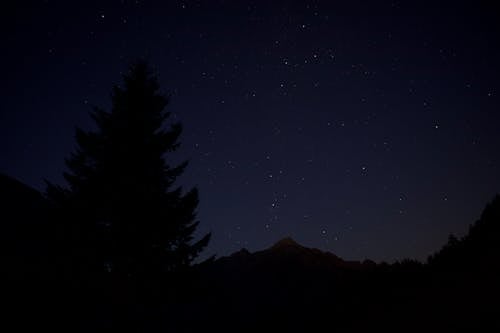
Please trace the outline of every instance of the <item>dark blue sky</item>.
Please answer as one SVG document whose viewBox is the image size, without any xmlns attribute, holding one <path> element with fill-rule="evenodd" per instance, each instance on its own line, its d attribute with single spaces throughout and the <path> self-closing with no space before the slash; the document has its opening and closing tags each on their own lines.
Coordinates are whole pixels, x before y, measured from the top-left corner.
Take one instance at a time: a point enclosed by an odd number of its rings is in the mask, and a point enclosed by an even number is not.
<svg viewBox="0 0 500 333">
<path fill-rule="evenodd" d="M 121 82 L 121 74 L 136 57 L 147 57 L 158 74 L 163 90 L 174 94 L 169 109 L 185 125 L 181 148 L 172 161 L 189 158 L 192 163 L 178 184 L 198 185 L 201 197 L 199 209 L 200 232 L 211 230 L 214 236 L 205 254 L 226 255 L 240 248 L 263 249 L 288 234 L 304 245 L 329 250 L 346 259 L 392 260 L 405 257 L 424 258 L 444 243 L 449 233 L 463 234 L 500 187 L 499 42 L 499 13 L 494 7 L 475 2 L 463 5 L 450 2 L 353 1 L 28 1 L 2 11 L 2 97 L 0 101 L 0 170 L 43 191 L 43 179 L 61 183 L 65 157 L 74 149 L 74 127 L 93 128 L 88 112 L 93 105 L 109 108 L 111 86 Z"/>
</svg>

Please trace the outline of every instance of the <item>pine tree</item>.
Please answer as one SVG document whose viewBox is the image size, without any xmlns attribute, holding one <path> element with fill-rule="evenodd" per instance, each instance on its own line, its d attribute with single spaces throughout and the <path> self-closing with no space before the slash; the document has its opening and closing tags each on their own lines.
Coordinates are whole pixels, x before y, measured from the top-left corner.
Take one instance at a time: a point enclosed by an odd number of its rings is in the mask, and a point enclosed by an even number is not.
<svg viewBox="0 0 500 333">
<path fill-rule="evenodd" d="M 179 270 L 189 265 L 209 241 L 210 233 L 194 243 L 193 235 L 199 223 L 196 219 L 196 210 L 198 203 L 198 193 L 196 187 L 186 192 L 174 184 L 176 179 L 185 169 L 187 162 L 172 167 L 165 158 L 179 147 L 178 139 L 182 131 L 181 123 L 174 123 L 164 128 L 171 113 L 164 111 L 170 98 L 160 93 L 157 78 L 151 74 L 145 62 L 136 62 L 124 76 L 123 86 L 114 86 L 112 93 L 112 108 L 110 113 L 96 107 L 90 115 L 98 127 L 94 132 L 76 128 L 77 149 L 66 161 L 68 171 L 64 173 L 68 188 L 48 184 L 47 195 L 60 209 L 72 253 L 71 259 L 80 274 L 114 274 L 119 276 L 138 278 L 142 275 L 152 276 Z"/>
</svg>

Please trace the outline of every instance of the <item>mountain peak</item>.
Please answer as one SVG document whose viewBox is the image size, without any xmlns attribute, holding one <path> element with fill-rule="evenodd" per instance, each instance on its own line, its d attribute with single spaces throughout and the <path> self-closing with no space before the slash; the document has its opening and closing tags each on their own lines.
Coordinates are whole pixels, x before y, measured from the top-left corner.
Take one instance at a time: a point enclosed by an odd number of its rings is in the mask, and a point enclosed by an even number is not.
<svg viewBox="0 0 500 333">
<path fill-rule="evenodd" d="M 231 253 L 231 257 L 242 257 L 251 255 L 251 254 L 246 248 L 242 248 L 242 249 L 232 254 Z"/>
<path fill-rule="evenodd" d="M 296 248 L 300 247 L 301 248 L 302 246 L 290 237 L 286 237 L 275 243 L 272 247 L 272 249 L 286 248 L 290 248 L 292 247 Z"/>
</svg>

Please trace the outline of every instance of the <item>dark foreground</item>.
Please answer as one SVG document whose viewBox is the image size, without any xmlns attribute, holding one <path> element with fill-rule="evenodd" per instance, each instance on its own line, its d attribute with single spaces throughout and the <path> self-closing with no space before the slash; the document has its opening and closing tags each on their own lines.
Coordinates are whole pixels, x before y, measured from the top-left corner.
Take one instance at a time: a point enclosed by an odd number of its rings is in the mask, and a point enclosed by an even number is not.
<svg viewBox="0 0 500 333">
<path fill-rule="evenodd" d="M 451 236 L 448 243 L 424 264 L 409 260 L 390 265 L 370 262 L 347 262 L 329 253 L 303 247 L 290 239 L 284 239 L 269 249 L 254 253 L 243 250 L 228 257 L 212 260 L 175 274 L 135 279 L 110 272 L 94 274 L 74 270 L 71 254 L 47 228 L 48 221 L 44 220 L 44 204 L 39 194 L 18 184 L 10 185 L 9 190 L 0 199 L 3 204 L 2 233 L 2 295 L 4 327 L 12 327 L 12 331 L 42 330 L 72 332 L 352 332 L 382 331 L 415 332 L 454 332 L 459 331 L 500 332 L 500 260 L 500 198 L 496 197 L 485 209 L 479 220 L 472 224 L 468 234 L 460 240 Z"/>
</svg>

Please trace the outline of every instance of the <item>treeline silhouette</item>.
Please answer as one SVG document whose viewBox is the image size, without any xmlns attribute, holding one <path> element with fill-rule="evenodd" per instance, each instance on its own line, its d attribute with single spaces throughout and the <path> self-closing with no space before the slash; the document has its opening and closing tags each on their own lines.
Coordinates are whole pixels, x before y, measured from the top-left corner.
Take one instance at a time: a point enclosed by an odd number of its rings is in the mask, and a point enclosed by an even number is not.
<svg viewBox="0 0 500 333">
<path fill-rule="evenodd" d="M 167 158 L 178 146 L 182 127 L 175 123 L 166 128 L 168 96 L 160 94 L 157 80 L 144 62 L 136 62 L 124 77 L 124 84 L 113 88 L 111 112 L 96 108 L 91 114 L 97 125 L 96 131 L 76 130 L 77 149 L 67 160 L 66 187 L 49 183 L 43 194 L 6 175 L 0 175 L 1 232 L 4 317 L 18 331 L 49 329 L 74 332 L 196 332 L 201 331 L 230 332 L 278 331 L 283 332 L 324 331 L 357 332 L 383 329 L 408 332 L 433 331 L 499 331 L 500 197 L 496 196 L 486 207 L 480 217 L 460 239 L 450 234 L 448 242 L 424 263 L 408 259 L 394 263 L 348 262 L 330 253 L 304 247 L 287 237 L 267 250 L 251 253 L 244 249 L 230 256 L 193 265 L 193 260 L 208 243 L 210 234 L 194 241 L 193 234 L 197 228 L 196 211 L 198 197 L 196 189 L 185 191 L 174 182 L 187 165 L 171 166 Z"/>
<path fill-rule="evenodd" d="M 499 256 L 500 252 L 500 196 L 497 194 L 491 203 L 487 204 L 481 215 L 480 219 L 470 226 L 467 234 L 463 237 L 459 239 L 454 235 L 450 235 L 448 242 L 439 252 L 429 257 L 428 261 L 430 266 L 438 269 L 442 269 L 465 272 L 470 272 L 499 271 L 500 260 Z"/>
</svg>

